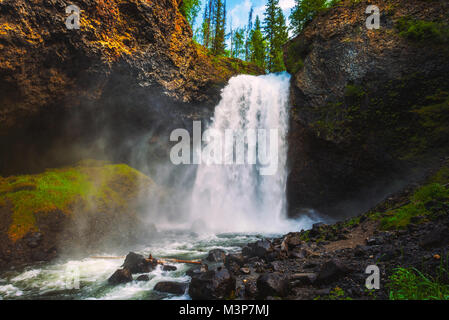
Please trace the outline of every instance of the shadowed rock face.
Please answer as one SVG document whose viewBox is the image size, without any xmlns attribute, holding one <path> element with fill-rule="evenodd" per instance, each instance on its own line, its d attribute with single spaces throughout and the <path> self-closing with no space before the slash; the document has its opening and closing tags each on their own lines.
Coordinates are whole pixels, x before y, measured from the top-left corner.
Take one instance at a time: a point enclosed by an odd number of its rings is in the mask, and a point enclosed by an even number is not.
<svg viewBox="0 0 449 320">
<path fill-rule="evenodd" d="M 287 191 L 291 215 L 297 215 L 302 208 L 314 208 L 325 214 L 335 217 L 352 215 L 367 209 L 390 192 L 397 190 L 406 179 L 404 175 L 411 176 L 409 170 L 424 167 L 448 151 L 448 124 L 447 120 L 449 79 L 449 51 L 447 29 L 449 4 L 445 1 L 414 1 L 397 0 L 378 4 L 381 12 L 381 29 L 368 31 L 365 26 L 366 15 L 365 10 L 369 3 L 364 1 L 354 4 L 346 1 L 315 18 L 298 37 L 291 40 L 284 48 L 285 61 L 289 72 L 293 74 L 291 90 L 291 125 L 289 137 L 289 164 L 291 171 L 288 180 Z M 410 26 L 420 29 L 417 35 L 409 32 Z M 421 170 L 413 170 L 413 176 L 421 175 Z M 438 32 L 428 31 L 434 27 Z M 432 27 L 426 30 L 425 24 Z"/>
<path fill-rule="evenodd" d="M 262 73 L 250 65 L 234 59 L 211 58 L 206 51 L 192 41 L 192 32 L 188 24 L 179 11 L 176 0 L 159 0 L 155 1 L 133 0 L 122 1 L 112 0 L 84 0 L 76 2 L 81 10 L 81 30 L 68 30 L 65 25 L 67 2 L 60 0 L 43 1 L 5 0 L 0 2 L 0 142 L 8 153 L 1 157 L 0 174 L 39 170 L 45 166 L 55 166 L 70 162 L 80 157 L 81 150 L 89 154 L 95 154 L 113 145 L 118 149 L 125 141 L 150 130 L 157 133 L 184 125 L 184 121 L 191 118 L 202 118 L 209 115 L 219 96 L 220 89 L 233 74 L 240 73 Z M 109 156 L 126 160 L 126 149 Z"/>
</svg>

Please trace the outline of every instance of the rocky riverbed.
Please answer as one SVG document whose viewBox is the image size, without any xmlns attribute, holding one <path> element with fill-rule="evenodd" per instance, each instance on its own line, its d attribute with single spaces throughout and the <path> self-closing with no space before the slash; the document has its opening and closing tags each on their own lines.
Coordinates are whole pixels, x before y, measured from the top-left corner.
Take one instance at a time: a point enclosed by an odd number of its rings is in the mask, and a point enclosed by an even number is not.
<svg viewBox="0 0 449 320">
<path fill-rule="evenodd" d="M 191 277 L 187 293 L 193 299 L 386 299 L 393 298 L 395 294 L 394 279 L 404 270 L 415 270 L 431 279 L 447 283 L 448 273 L 444 271 L 447 264 L 449 237 L 449 199 L 447 191 L 448 167 L 447 159 L 444 165 L 419 184 L 411 185 L 399 192 L 391 195 L 367 213 L 330 225 L 316 222 L 310 230 L 290 233 L 281 237 L 265 238 L 250 243 L 230 252 L 222 249 L 212 249 L 202 261 L 203 265 L 192 268 L 186 274 Z M 365 273 L 369 265 L 376 265 L 380 271 L 380 289 L 367 289 L 366 280 L 371 273 Z M 156 289 L 170 293 L 186 288 L 185 284 L 177 282 L 165 282 L 156 285 Z M 125 260 L 123 272 L 128 281 L 132 281 L 132 276 L 126 275 L 129 268 Z M 140 255 L 140 260 L 134 264 L 145 263 L 144 257 Z M 147 266 L 141 265 L 137 271 L 142 272 Z M 134 254 L 129 254 L 127 260 L 131 260 Z"/>
</svg>

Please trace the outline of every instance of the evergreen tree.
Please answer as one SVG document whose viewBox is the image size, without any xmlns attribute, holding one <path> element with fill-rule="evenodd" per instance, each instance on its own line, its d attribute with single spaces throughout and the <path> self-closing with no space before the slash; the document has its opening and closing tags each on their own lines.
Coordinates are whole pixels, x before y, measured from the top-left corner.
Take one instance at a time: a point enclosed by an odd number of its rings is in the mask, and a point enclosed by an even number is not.
<svg viewBox="0 0 449 320">
<path fill-rule="evenodd" d="M 213 18 L 214 28 L 214 32 L 212 44 L 212 53 L 216 55 L 223 55 L 225 52 L 225 40 L 226 18 L 226 0 L 225 0 L 224 4 L 222 0 L 215 0 L 215 10 Z"/>
<path fill-rule="evenodd" d="M 232 57 L 241 59 L 244 56 L 245 52 L 245 29 L 241 28 L 237 28 L 233 33 L 231 40 L 233 50 L 232 51 Z"/>
<path fill-rule="evenodd" d="M 184 16 L 192 27 L 193 27 L 196 18 L 200 10 L 201 6 L 200 0 L 183 0 L 181 7 L 180 6 L 180 11 Z"/>
<path fill-rule="evenodd" d="M 263 28 L 265 35 L 268 47 L 267 68 L 269 72 L 277 72 L 285 70 L 282 57 L 282 46 L 288 39 L 287 27 L 285 22 L 285 18 L 279 6 L 279 0 L 268 0 L 265 8 L 264 19 L 264 24 Z"/>
<path fill-rule="evenodd" d="M 247 62 L 250 58 L 250 53 L 249 49 L 250 45 L 250 38 L 253 28 L 253 12 L 254 10 L 252 6 L 251 8 L 248 17 L 248 23 L 246 29 L 245 51 L 245 59 Z"/>
<path fill-rule="evenodd" d="M 254 31 L 253 29 L 251 32 L 249 44 L 249 57 L 250 55 L 249 61 L 266 70 L 266 43 L 263 36 L 262 31 L 260 20 L 258 16 L 256 16 Z"/>
<path fill-rule="evenodd" d="M 292 10 L 290 17 L 290 22 L 294 33 L 297 34 L 301 33 L 306 24 L 312 20 L 320 11 L 324 10 L 327 6 L 327 0 L 295 0 L 295 6 Z M 332 0 L 329 5 L 333 5 L 339 1 L 337 0 Z"/>
</svg>

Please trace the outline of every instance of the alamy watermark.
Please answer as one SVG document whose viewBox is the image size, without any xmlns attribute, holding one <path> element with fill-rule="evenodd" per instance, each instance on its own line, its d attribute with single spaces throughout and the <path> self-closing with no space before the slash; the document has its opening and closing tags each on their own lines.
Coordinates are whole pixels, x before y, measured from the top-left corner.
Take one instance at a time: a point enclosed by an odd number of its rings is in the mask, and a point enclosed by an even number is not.
<svg viewBox="0 0 449 320">
<path fill-rule="evenodd" d="M 242 131 L 236 131 L 229 129 L 223 131 L 210 128 L 201 133 L 201 121 L 193 121 L 193 139 L 191 139 L 189 131 L 181 128 L 173 130 L 170 135 L 170 141 L 178 143 L 171 148 L 170 155 L 171 162 L 176 165 L 183 164 L 232 165 L 258 165 L 260 175 L 273 175 L 277 172 L 279 147 L 278 140 L 279 137 L 277 129 L 249 129 Z"/>
<path fill-rule="evenodd" d="M 366 9 L 365 13 L 369 15 L 366 20 L 366 25 L 367 29 L 371 30 L 374 29 L 379 29 L 380 27 L 380 9 L 375 5 L 369 5 Z"/>
<path fill-rule="evenodd" d="M 79 30 L 80 28 L 80 12 L 81 12 L 79 7 L 75 5 L 69 5 L 66 9 L 66 14 L 70 14 L 69 15 L 66 19 L 65 24 L 68 30 Z"/>
<path fill-rule="evenodd" d="M 378 266 L 374 265 L 370 265 L 366 268 L 365 272 L 366 274 L 370 274 L 366 279 L 365 283 L 365 287 L 370 290 L 375 289 L 377 290 L 380 289 L 380 270 Z"/>
</svg>

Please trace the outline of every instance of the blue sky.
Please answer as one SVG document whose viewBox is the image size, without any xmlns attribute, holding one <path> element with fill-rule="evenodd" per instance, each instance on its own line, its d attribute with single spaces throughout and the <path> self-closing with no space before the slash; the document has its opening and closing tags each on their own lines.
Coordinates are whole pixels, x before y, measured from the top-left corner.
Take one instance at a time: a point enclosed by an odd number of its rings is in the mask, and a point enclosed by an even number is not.
<svg viewBox="0 0 449 320">
<path fill-rule="evenodd" d="M 246 25 L 248 20 L 248 16 L 251 6 L 255 7 L 254 8 L 253 18 L 255 18 L 257 14 L 262 21 L 263 19 L 263 13 L 265 9 L 266 0 L 227 0 L 227 33 L 230 29 L 231 20 L 233 28 L 242 27 Z M 287 19 L 294 5 L 294 0 L 279 0 L 279 4 L 283 11 Z M 206 0 L 202 0 L 202 8 L 195 22 L 195 28 L 201 25 L 204 11 L 204 7 L 208 1 Z"/>
</svg>

